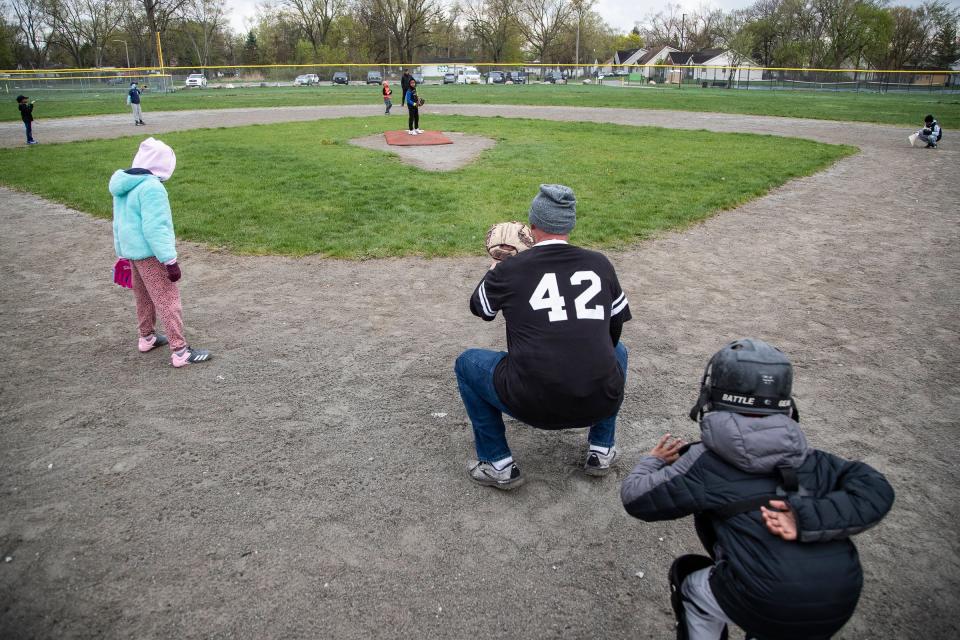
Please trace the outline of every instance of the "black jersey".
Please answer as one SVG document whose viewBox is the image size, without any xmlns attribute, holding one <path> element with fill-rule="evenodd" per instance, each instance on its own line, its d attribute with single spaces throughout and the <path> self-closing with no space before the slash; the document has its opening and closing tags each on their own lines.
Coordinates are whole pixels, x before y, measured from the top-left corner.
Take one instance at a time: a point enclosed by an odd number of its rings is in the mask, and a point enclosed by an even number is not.
<svg viewBox="0 0 960 640">
<path fill-rule="evenodd" d="M 623 400 L 624 376 L 616 360 L 614 348 L 622 326 L 631 316 L 626 297 L 621 289 L 613 266 L 604 255 L 559 241 L 543 241 L 530 249 L 506 260 L 484 276 L 471 297 L 471 312 L 485 320 L 492 321 L 501 310 L 505 317 L 508 353 L 495 370 L 494 384 L 499 397 L 513 416 L 535 427 L 550 429 L 585 427 L 613 414 Z"/>
</svg>

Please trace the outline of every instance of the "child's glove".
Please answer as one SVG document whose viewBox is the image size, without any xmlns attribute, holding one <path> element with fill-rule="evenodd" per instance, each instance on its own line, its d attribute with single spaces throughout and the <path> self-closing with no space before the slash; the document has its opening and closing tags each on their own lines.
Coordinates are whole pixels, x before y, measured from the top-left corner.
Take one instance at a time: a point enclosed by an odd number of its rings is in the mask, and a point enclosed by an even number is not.
<svg viewBox="0 0 960 640">
<path fill-rule="evenodd" d="M 928 128 L 924 128 L 922 131 L 923 135 L 929 136 L 932 132 L 932 130 Z"/>
<path fill-rule="evenodd" d="M 172 282 L 176 282 L 181 278 L 182 274 L 181 270 L 179 266 L 176 262 L 166 265 L 169 280 Z"/>
</svg>

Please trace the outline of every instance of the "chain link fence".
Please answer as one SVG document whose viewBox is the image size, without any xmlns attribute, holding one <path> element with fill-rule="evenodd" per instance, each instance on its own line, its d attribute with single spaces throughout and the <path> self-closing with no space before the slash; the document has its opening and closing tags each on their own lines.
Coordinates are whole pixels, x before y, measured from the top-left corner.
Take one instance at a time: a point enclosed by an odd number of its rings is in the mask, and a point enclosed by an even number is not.
<svg viewBox="0 0 960 640">
<path fill-rule="evenodd" d="M 148 92 L 159 93 L 196 90 L 278 87 L 303 88 L 323 86 L 379 84 L 383 81 L 399 82 L 403 68 L 408 68 L 420 82 L 431 84 L 597 84 L 630 87 L 675 87 L 679 89 L 714 89 L 821 92 L 960 93 L 960 71 L 921 71 L 819 70 L 746 67 L 644 65 L 626 66 L 510 64 L 476 63 L 391 65 L 367 64 L 268 65 L 115 69 L 13 70 L 0 72 L 0 92 L 13 96 L 21 94 L 53 100 L 116 96 L 121 100 L 133 81 Z"/>
</svg>

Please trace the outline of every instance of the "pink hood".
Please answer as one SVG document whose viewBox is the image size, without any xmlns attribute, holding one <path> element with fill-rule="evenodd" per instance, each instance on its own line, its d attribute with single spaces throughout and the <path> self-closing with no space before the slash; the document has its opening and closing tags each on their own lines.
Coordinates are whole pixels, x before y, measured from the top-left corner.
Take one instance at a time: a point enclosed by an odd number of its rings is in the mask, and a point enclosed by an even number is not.
<svg viewBox="0 0 960 640">
<path fill-rule="evenodd" d="M 148 170 L 162 181 L 168 180 L 172 175 L 176 166 L 176 156 L 173 150 L 166 144 L 151 137 L 142 142 L 132 164 L 132 168 L 139 168 Z"/>
</svg>

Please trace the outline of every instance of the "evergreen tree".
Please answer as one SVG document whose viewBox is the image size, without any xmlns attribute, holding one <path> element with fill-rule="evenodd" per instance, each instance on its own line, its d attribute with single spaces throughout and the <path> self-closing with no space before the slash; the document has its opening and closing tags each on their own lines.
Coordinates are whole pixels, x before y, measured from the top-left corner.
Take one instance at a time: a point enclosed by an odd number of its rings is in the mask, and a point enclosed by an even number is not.
<svg viewBox="0 0 960 640">
<path fill-rule="evenodd" d="M 241 55 L 242 62 L 246 64 L 258 64 L 260 58 L 258 44 L 256 35 L 253 31 L 249 31 Z"/>
</svg>

